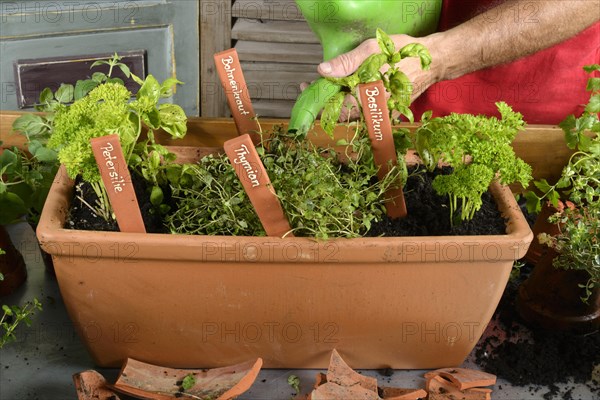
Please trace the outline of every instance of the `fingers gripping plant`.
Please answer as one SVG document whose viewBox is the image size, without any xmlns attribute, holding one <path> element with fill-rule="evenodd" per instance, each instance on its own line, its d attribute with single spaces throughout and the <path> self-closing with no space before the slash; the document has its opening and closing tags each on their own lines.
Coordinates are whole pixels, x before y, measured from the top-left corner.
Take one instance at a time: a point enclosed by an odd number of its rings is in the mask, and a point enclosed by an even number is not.
<svg viewBox="0 0 600 400">
<path fill-rule="evenodd" d="M 91 148 L 90 139 L 112 134 L 118 134 L 127 163 L 153 184 L 151 200 L 155 206 L 161 207 L 163 197 L 160 185 L 167 181 L 160 166 L 161 156 L 169 161 L 173 158 L 163 147 L 155 143 L 153 131 L 160 128 L 177 138 L 183 137 L 187 130 L 185 113 L 179 106 L 171 104 L 159 104 L 160 99 L 171 97 L 173 86 L 181 82 L 174 78 L 167 79 L 161 84 L 150 74 L 144 81 L 130 73 L 126 65 L 119 63 L 120 59 L 116 54 L 111 60 L 97 62 L 92 65 L 106 64 L 110 66 L 109 74 L 95 73 L 86 84 L 78 83 L 76 87 L 84 88 L 79 90 L 71 90 L 67 98 L 68 102 L 75 100 L 72 105 L 60 104 L 56 108 L 53 124 L 53 133 L 48 143 L 49 147 L 57 149 L 60 162 L 64 164 L 70 177 L 81 175 L 83 180 L 90 183 L 99 199 L 94 211 L 108 221 L 112 218 L 112 214 L 106 191 L 101 179 Z M 131 76 L 140 87 L 134 100 L 130 101 L 132 95 L 120 79 L 109 77 L 114 67 L 120 68 L 127 77 Z M 137 146 L 144 125 L 148 130 L 148 139 Z"/>
<path fill-rule="evenodd" d="M 368 57 L 353 74 L 343 78 L 321 78 L 303 92 L 301 93 L 294 106 L 290 119 L 289 130 L 305 135 L 310 128 L 317 114 L 323 109 L 321 124 L 324 130 L 331 136 L 340 116 L 344 103 L 345 95 L 351 94 L 357 97 L 356 88 L 359 84 L 382 80 L 387 91 L 390 95 L 388 106 L 390 112 L 397 111 L 411 122 L 415 119 L 409 107 L 411 100 L 412 84 L 407 76 L 395 66 L 403 59 L 410 57 L 419 57 L 422 69 L 428 69 L 432 61 L 429 52 L 423 45 L 415 43 L 405 46 L 397 51 L 391 38 L 381 29 L 377 29 L 376 38 L 382 53 L 374 54 Z M 386 65 L 390 67 L 384 74 L 380 70 Z"/>
</svg>

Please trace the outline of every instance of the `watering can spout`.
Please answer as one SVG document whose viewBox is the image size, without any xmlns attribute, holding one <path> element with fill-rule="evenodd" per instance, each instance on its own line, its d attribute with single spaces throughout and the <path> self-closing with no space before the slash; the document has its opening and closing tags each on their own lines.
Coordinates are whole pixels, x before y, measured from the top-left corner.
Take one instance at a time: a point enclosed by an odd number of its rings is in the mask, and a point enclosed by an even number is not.
<svg viewBox="0 0 600 400">
<path fill-rule="evenodd" d="M 436 30 L 441 9 L 441 0 L 426 0 L 419 2 L 412 0 L 295 0 L 298 6 L 313 32 L 317 35 L 323 47 L 323 60 L 327 61 L 354 48 L 367 39 L 375 37 L 377 27 L 389 34 L 406 34 L 417 37 L 432 33 Z M 320 82 L 326 78 L 320 78 L 303 91 L 297 99 L 291 114 L 288 130 L 305 134 L 312 126 L 316 117 L 330 98 L 342 90 L 339 86 L 328 83 Z M 324 87 L 328 87 L 325 92 L 318 92 Z"/>
</svg>

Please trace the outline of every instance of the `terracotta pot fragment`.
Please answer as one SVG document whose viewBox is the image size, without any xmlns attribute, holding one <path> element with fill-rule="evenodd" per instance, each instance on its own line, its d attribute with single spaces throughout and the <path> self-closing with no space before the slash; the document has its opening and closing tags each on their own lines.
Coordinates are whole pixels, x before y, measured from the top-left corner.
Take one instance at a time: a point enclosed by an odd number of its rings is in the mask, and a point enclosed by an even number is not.
<svg viewBox="0 0 600 400">
<path fill-rule="evenodd" d="M 427 381 L 427 390 L 429 393 L 429 400 L 453 400 L 457 399 L 466 400 L 490 400 L 492 390 L 485 388 L 473 388 L 461 390 L 448 380 L 440 376 L 435 376 Z"/>
<path fill-rule="evenodd" d="M 385 400 L 413 400 L 426 399 L 428 395 L 427 391 L 423 389 L 407 389 L 401 388 L 381 387 L 379 393 L 381 397 Z"/>
<path fill-rule="evenodd" d="M 440 376 L 449 381 L 460 390 L 463 390 L 471 388 L 480 387 L 491 386 L 496 384 L 496 376 L 482 371 L 463 368 L 444 368 L 428 372 L 424 375 L 425 379 L 429 380 L 436 376 Z"/>
<path fill-rule="evenodd" d="M 312 392 L 311 396 L 311 400 L 338 400 L 342 399 L 365 400 L 381 400 L 377 393 L 370 390 L 366 389 L 359 385 L 349 386 L 343 386 L 335 383 L 327 382 Z"/>
<path fill-rule="evenodd" d="M 90 370 L 74 374 L 73 377 L 74 384 L 78 395 L 78 400 L 119 400 L 119 398 L 113 391 L 108 388 L 108 385 L 105 379 L 101 374 L 94 370 Z"/>
<path fill-rule="evenodd" d="M 376 378 L 364 376 L 356 372 L 348 366 L 335 349 L 332 352 L 329 366 L 326 377 L 328 383 L 334 383 L 343 386 L 348 387 L 356 385 L 359 385 L 367 390 L 377 393 L 377 380 Z"/>
<path fill-rule="evenodd" d="M 185 394 L 199 398 L 208 398 L 218 400 L 227 400 L 235 398 L 249 389 L 255 380 L 262 366 L 262 359 L 258 358 L 257 360 L 226 367 L 204 370 L 185 370 L 168 368 L 145 363 L 132 359 L 127 359 L 116 383 L 112 386 L 117 390 L 125 394 L 139 398 L 155 400 L 166 400 L 185 397 Z M 183 379 L 190 374 L 194 375 L 195 383 L 193 387 L 182 392 L 181 387 Z"/>
</svg>

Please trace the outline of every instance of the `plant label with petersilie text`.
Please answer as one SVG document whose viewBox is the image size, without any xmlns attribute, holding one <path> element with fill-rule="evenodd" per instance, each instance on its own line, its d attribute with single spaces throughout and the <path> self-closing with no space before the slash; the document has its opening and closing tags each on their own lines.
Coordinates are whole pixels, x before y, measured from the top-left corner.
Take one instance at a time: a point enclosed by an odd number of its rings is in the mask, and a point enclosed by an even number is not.
<svg viewBox="0 0 600 400">
<path fill-rule="evenodd" d="M 146 233 L 142 217 L 137 200 L 132 181 L 122 150 L 118 135 L 115 134 L 107 136 L 96 138 L 90 140 L 93 152 L 114 213 L 121 232 L 142 233 Z"/>
</svg>

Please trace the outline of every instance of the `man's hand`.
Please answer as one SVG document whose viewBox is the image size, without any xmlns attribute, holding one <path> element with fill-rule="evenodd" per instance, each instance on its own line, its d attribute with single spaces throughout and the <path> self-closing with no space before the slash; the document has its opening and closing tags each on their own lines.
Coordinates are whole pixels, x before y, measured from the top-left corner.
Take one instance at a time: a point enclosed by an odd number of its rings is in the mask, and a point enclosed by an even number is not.
<svg viewBox="0 0 600 400">
<path fill-rule="evenodd" d="M 541 0 L 534 2 L 527 0 L 508 0 L 503 3 L 450 30 L 419 38 L 402 35 L 391 35 L 398 49 L 409 43 L 420 43 L 427 47 L 432 57 L 431 70 L 422 72 L 418 59 L 411 58 L 402 60 L 397 66 L 406 74 L 413 83 L 413 101 L 433 84 L 443 80 L 453 79 L 477 70 L 512 61 L 551 46 L 572 37 L 600 19 L 600 0 Z M 353 73 L 368 56 L 380 51 L 375 39 L 369 39 L 351 51 L 319 65 L 318 70 L 321 75 L 328 77 L 342 77 Z M 536 14 L 528 19 L 521 16 L 532 16 L 532 6 Z"/>
<path fill-rule="evenodd" d="M 431 49 L 435 47 L 435 37 L 439 34 L 434 34 L 429 36 L 421 38 L 417 38 L 406 35 L 390 35 L 398 50 L 408 44 L 415 43 L 423 44 L 429 50 L 432 55 L 433 59 L 430 70 L 424 71 L 421 68 L 419 59 L 411 57 L 401 60 L 396 66 L 406 74 L 413 84 L 413 88 L 412 101 L 420 95 L 430 86 L 438 80 L 439 70 L 435 65 L 441 66 Z M 318 71 L 322 76 L 329 77 L 343 77 L 354 73 L 366 58 L 373 54 L 381 52 L 375 39 L 368 39 L 352 51 L 343 54 L 327 62 L 321 63 L 318 67 Z"/>
</svg>

